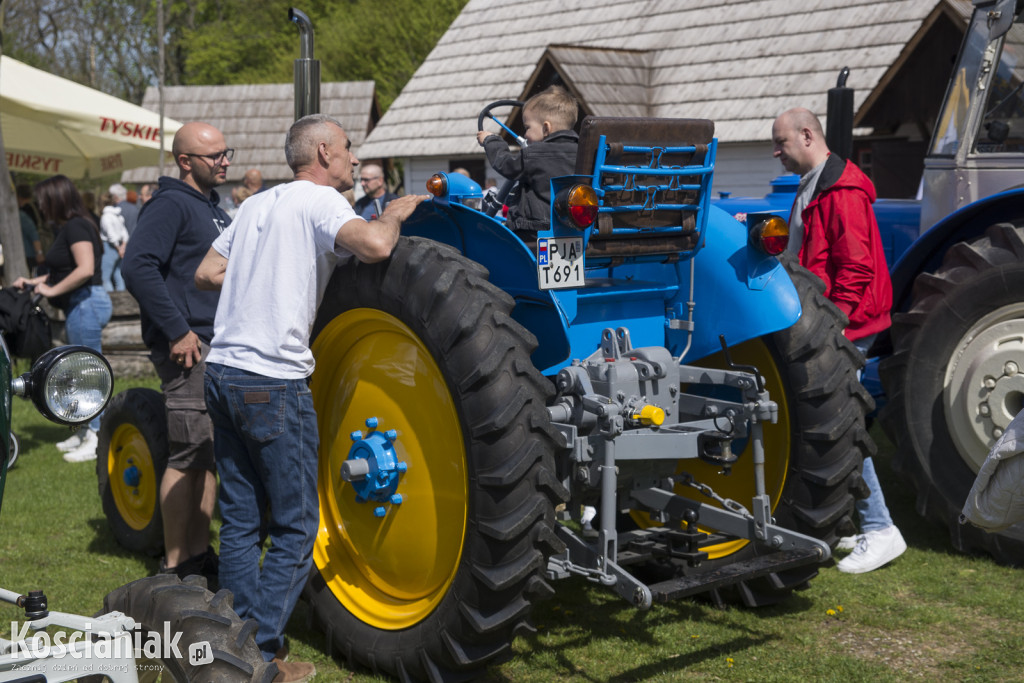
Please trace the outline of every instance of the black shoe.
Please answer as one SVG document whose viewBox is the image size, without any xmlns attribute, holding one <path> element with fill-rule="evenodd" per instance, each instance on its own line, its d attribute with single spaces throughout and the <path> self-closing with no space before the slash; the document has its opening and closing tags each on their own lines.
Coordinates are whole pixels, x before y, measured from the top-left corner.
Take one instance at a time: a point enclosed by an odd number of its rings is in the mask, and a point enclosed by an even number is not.
<svg viewBox="0 0 1024 683">
<path fill-rule="evenodd" d="M 198 556 L 201 560 L 201 573 L 209 579 L 218 577 L 219 573 L 219 557 L 215 550 L 209 545 L 207 549 L 202 555 Z"/>
<path fill-rule="evenodd" d="M 219 575 L 219 558 L 212 546 L 208 546 L 207 550 L 202 553 L 193 556 L 173 567 L 167 567 L 165 558 L 161 558 L 158 574 L 174 574 L 182 579 L 190 575 L 201 575 L 208 579 L 208 583 L 216 582 Z"/>
<path fill-rule="evenodd" d="M 176 575 L 181 579 L 191 575 L 202 575 L 202 564 L 205 554 L 192 557 L 172 567 L 167 566 L 165 557 L 160 560 L 159 574 L 172 574 Z"/>
<path fill-rule="evenodd" d="M 219 588 L 219 557 L 212 547 L 208 546 L 207 550 L 198 557 L 200 561 L 200 572 L 207 580 L 208 586 L 211 591 L 216 592 Z"/>
</svg>

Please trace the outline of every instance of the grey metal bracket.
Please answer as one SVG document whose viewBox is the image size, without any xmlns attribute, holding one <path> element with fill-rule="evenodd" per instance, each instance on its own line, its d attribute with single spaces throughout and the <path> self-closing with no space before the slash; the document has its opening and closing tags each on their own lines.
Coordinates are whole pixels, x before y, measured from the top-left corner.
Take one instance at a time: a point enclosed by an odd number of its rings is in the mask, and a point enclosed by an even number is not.
<svg viewBox="0 0 1024 683">
<path fill-rule="evenodd" d="M 550 557 L 548 563 L 548 573 L 550 578 L 564 578 L 570 574 L 581 576 L 611 588 L 621 597 L 633 604 L 637 608 L 645 610 L 650 608 L 653 602 L 651 590 L 646 585 L 605 555 L 599 552 L 600 542 L 588 544 L 570 529 L 558 523 L 555 528 L 557 535 L 566 543 L 567 549 L 563 555 Z"/>
</svg>

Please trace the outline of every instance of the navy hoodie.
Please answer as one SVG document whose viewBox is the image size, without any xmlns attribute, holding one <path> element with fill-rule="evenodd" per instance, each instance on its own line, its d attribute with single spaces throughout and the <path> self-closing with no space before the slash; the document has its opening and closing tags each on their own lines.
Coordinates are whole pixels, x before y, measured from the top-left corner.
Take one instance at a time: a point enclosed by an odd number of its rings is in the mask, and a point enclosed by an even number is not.
<svg viewBox="0 0 1024 683">
<path fill-rule="evenodd" d="M 230 222 L 229 216 L 218 206 L 219 196 L 214 190 L 208 198 L 185 182 L 171 177 L 160 177 L 157 190 L 141 210 L 136 228 L 128 241 L 122 265 L 122 272 L 127 288 L 139 303 L 143 340 L 150 349 L 167 353 L 170 341 L 183 336 L 191 329 L 206 343 L 210 343 L 219 295 L 218 291 L 198 291 L 194 282 L 195 272 L 215 239 Z"/>
</svg>

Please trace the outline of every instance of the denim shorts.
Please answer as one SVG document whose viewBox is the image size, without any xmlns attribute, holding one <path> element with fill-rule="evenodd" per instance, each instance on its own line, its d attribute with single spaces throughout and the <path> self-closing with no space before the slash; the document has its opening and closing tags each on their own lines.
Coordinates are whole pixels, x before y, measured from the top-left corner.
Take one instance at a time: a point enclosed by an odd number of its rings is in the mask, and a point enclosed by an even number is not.
<svg viewBox="0 0 1024 683">
<path fill-rule="evenodd" d="M 70 302 L 66 315 L 65 328 L 69 344 L 82 345 L 102 353 L 102 330 L 110 320 L 112 315 L 112 304 L 109 296 L 101 285 L 81 287 L 70 293 Z"/>
<path fill-rule="evenodd" d="M 65 329 L 69 344 L 85 346 L 102 354 L 102 330 L 112 317 L 112 304 L 109 296 L 102 286 L 96 286 L 84 286 L 70 293 L 70 302 L 66 315 Z M 100 415 L 89 422 L 89 429 L 97 433 L 100 427 Z"/>
</svg>

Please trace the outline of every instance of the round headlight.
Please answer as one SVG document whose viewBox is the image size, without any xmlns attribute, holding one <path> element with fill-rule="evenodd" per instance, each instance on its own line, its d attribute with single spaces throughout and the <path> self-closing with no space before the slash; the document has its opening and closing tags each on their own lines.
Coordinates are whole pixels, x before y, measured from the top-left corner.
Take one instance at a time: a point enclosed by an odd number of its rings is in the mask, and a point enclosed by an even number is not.
<svg viewBox="0 0 1024 683">
<path fill-rule="evenodd" d="M 29 373 L 15 381 L 15 391 L 29 396 L 40 412 L 50 420 L 63 424 L 73 425 L 87 422 L 102 412 L 111 398 L 113 386 L 113 376 L 108 362 L 102 355 L 84 346 L 66 346 L 50 350 L 38 358 Z"/>
</svg>

